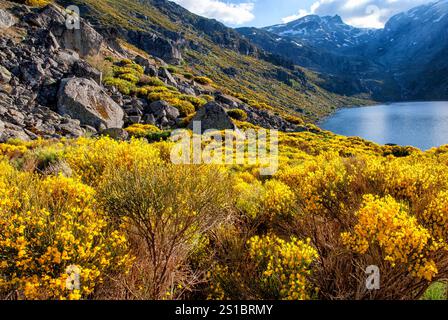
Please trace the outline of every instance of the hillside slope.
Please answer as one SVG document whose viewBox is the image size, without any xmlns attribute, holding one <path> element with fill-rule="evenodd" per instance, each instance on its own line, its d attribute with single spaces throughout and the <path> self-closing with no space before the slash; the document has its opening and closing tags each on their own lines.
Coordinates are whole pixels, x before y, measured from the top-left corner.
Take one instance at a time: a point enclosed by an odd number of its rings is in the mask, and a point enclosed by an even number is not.
<svg viewBox="0 0 448 320">
<path fill-rule="evenodd" d="M 289 62 L 261 50 L 233 30 L 216 21 L 200 17 L 191 13 L 174 3 L 162 0 L 147 0 L 143 1 L 127 0 L 123 1 L 105 0 L 79 0 L 71 1 L 59 0 L 58 3 L 65 6 L 72 4 L 80 5 L 82 17 L 87 18 L 99 31 L 110 28 L 117 33 L 110 34 L 110 38 L 121 38 L 154 55 L 173 63 L 179 63 L 187 69 L 210 77 L 220 86 L 230 91 L 273 106 L 277 110 L 313 119 L 326 114 L 336 107 L 348 104 L 364 103 L 362 100 L 342 97 L 319 87 L 317 77 L 304 69 L 295 67 Z"/>
</svg>

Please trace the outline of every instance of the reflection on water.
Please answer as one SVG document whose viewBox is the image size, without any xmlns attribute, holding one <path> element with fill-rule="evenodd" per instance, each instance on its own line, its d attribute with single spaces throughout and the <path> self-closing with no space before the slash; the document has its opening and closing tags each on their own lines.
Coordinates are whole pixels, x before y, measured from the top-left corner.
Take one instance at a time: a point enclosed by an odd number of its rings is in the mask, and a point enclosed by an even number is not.
<svg viewBox="0 0 448 320">
<path fill-rule="evenodd" d="M 414 102 L 410 103 L 398 103 L 368 107 L 343 109 L 338 111 L 320 124 L 320 127 L 338 134 L 348 136 L 357 136 L 382 144 L 410 145 L 425 150 L 446 144 L 448 144 L 448 102 Z"/>
</svg>

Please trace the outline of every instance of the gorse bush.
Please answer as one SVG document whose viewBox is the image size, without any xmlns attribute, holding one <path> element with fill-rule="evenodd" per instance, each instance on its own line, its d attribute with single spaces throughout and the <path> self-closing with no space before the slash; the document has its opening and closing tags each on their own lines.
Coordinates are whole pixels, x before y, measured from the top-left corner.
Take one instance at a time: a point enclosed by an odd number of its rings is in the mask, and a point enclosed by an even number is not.
<svg viewBox="0 0 448 320">
<path fill-rule="evenodd" d="M 210 79 L 206 77 L 202 76 L 196 76 L 198 77 L 194 77 L 194 81 L 195 81 L 200 84 L 205 85 L 209 85 L 213 84 L 213 81 Z"/>
<path fill-rule="evenodd" d="M 139 138 L 143 138 L 149 135 L 150 134 L 157 133 L 161 133 L 162 131 L 157 127 L 153 125 L 145 124 L 133 124 L 125 129 L 129 134 L 135 137 Z"/>
<path fill-rule="evenodd" d="M 45 178 L 41 180 L 31 174 L 19 173 L 2 163 L 0 208 L 0 295 L 4 298 L 35 299 L 76 299 L 87 298 L 93 295 L 96 289 L 106 278 L 118 273 L 126 272 L 132 260 L 128 253 L 127 240 L 124 234 L 108 225 L 107 218 L 95 205 L 95 190 L 75 180 L 61 176 Z M 72 288 L 66 286 L 70 274 L 69 268 L 78 272 L 80 286 Z"/>
<path fill-rule="evenodd" d="M 130 95 L 133 90 L 135 90 L 135 85 L 131 82 L 125 79 L 119 78 L 108 77 L 103 80 L 104 84 L 108 86 L 112 86 L 117 88 L 122 94 Z"/>
<path fill-rule="evenodd" d="M 255 262 L 257 266 L 257 270 L 262 273 L 261 280 L 271 290 L 275 290 L 273 294 L 277 299 L 296 300 L 302 300 L 309 299 L 313 291 L 309 286 L 308 278 L 311 274 L 311 265 L 318 256 L 316 250 L 307 243 L 292 238 L 290 242 L 285 241 L 275 236 L 266 236 L 261 238 L 256 236 L 249 240 L 249 252 L 250 256 Z"/>
<path fill-rule="evenodd" d="M 271 176 L 260 176 L 260 163 L 240 165 L 174 165 L 170 159 L 173 143 L 168 141 L 148 143 L 167 139 L 170 133 L 149 125 L 137 124 L 126 129 L 132 137 L 130 141 L 115 141 L 109 138 L 22 141 L 12 140 L 0 145 L 0 296 L 9 299 L 206 299 L 417 299 L 422 297 L 428 288 L 448 278 L 448 147 L 443 147 L 425 152 L 410 148 L 398 153 L 392 146 L 381 146 L 355 138 L 340 137 L 310 126 L 311 132 L 279 133 L 279 171 Z M 366 290 L 366 268 L 371 265 L 379 266 L 381 274 L 381 290 Z M 79 291 L 67 290 L 66 281 L 71 279 L 66 269 L 79 270 L 82 282 Z M 196 108 L 180 94 L 167 89 L 171 95 L 164 97 L 189 103 L 189 114 Z"/>
<path fill-rule="evenodd" d="M 165 83 L 161 80 L 158 78 L 154 77 L 142 76 L 140 79 L 140 85 L 146 86 L 145 85 L 149 86 L 160 87 L 164 87 L 165 85 Z"/>
<path fill-rule="evenodd" d="M 243 121 L 247 120 L 248 116 L 246 112 L 244 110 L 238 109 L 232 109 L 227 112 L 227 114 L 232 118 L 238 120 Z"/>
</svg>

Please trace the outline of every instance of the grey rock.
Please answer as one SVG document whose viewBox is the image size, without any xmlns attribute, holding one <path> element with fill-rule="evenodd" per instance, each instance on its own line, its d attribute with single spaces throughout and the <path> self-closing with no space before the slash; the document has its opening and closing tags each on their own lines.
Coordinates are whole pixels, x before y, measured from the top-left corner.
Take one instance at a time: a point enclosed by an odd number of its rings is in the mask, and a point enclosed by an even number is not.
<svg viewBox="0 0 448 320">
<path fill-rule="evenodd" d="M 222 94 L 223 93 L 219 93 L 215 95 L 215 100 L 218 102 L 220 102 L 230 107 L 231 108 L 237 108 L 238 106 L 238 105 L 230 96 Z"/>
<path fill-rule="evenodd" d="M 196 94 L 195 90 L 192 87 L 184 85 L 180 85 L 179 87 L 178 85 L 178 88 L 181 93 L 193 96 L 197 95 Z"/>
<path fill-rule="evenodd" d="M 80 121 L 76 119 L 64 119 L 64 121 L 60 124 L 59 124 L 58 128 L 64 135 L 68 135 L 74 137 L 79 137 L 84 135 L 84 131 L 80 126 Z"/>
<path fill-rule="evenodd" d="M 107 136 L 115 140 L 124 141 L 129 139 L 129 134 L 126 130 L 119 128 L 111 128 L 103 130 L 100 133 L 100 135 L 105 136 Z"/>
<path fill-rule="evenodd" d="M 70 70 L 76 62 L 80 60 L 79 54 L 72 50 L 59 50 L 56 55 L 56 56 L 53 57 L 54 59 L 63 70 Z"/>
<path fill-rule="evenodd" d="M 102 73 L 98 70 L 94 68 L 84 60 L 79 60 L 74 63 L 72 71 L 75 76 L 82 78 L 92 79 L 93 80 L 99 84 L 101 84 L 102 80 Z"/>
<path fill-rule="evenodd" d="M 128 118 L 131 123 L 136 124 L 140 123 L 141 121 L 141 116 L 129 116 L 129 118 Z"/>
<path fill-rule="evenodd" d="M 154 114 L 155 118 L 159 119 L 166 116 L 168 120 L 173 120 L 177 119 L 180 115 L 180 113 L 178 109 L 174 107 L 173 107 L 168 103 L 164 101 L 157 101 L 150 104 L 148 112 Z"/>
<path fill-rule="evenodd" d="M 21 127 L 11 124 L 6 122 L 5 124 L 4 122 L 4 127 L 0 132 L 0 143 L 2 143 L 6 142 L 11 139 L 17 139 L 25 141 L 29 141 L 31 139 L 30 138 L 24 131 Z"/>
<path fill-rule="evenodd" d="M 132 43 L 138 44 L 138 47 L 147 52 L 153 56 L 160 58 L 170 63 L 174 64 L 178 64 L 182 62 L 182 55 L 179 49 L 178 43 L 169 39 L 161 37 L 153 33 L 147 33 L 139 31 L 128 31 L 128 37 Z"/>
<path fill-rule="evenodd" d="M 43 65 L 43 61 L 32 61 L 30 62 L 22 63 L 20 69 L 22 77 L 25 82 L 32 87 L 41 84 L 46 74 L 45 71 L 42 66 Z"/>
<path fill-rule="evenodd" d="M 156 124 L 156 120 L 153 114 L 146 114 L 143 119 L 143 121 L 145 124 L 149 124 L 154 125 Z"/>
<path fill-rule="evenodd" d="M 122 128 L 124 113 L 120 106 L 113 101 L 102 89 L 97 83 L 90 79 L 76 78 L 69 78 L 62 80 L 58 94 L 58 100 L 57 105 L 58 113 L 62 115 L 68 115 L 75 119 L 79 119 L 83 125 L 89 125 L 99 129 L 102 125 L 106 128 Z"/>
<path fill-rule="evenodd" d="M 69 13 L 53 5 L 49 5 L 41 12 L 30 18 L 30 20 L 36 25 L 42 28 L 49 29 L 55 37 L 58 43 L 62 48 L 71 49 L 79 53 L 81 57 L 98 54 L 99 51 L 104 40 L 102 36 L 97 32 L 87 23 L 81 18 L 79 22 L 79 28 L 67 28 L 66 23 L 67 19 L 71 17 Z"/>
<path fill-rule="evenodd" d="M 153 64 L 147 59 L 143 57 L 139 56 L 137 56 L 134 60 L 136 63 L 144 67 L 145 69 L 145 74 L 151 76 L 155 76 L 159 73 L 158 72 L 157 66 L 156 66 Z"/>
<path fill-rule="evenodd" d="M 0 83 L 9 83 L 11 79 L 12 76 L 10 72 L 4 67 L 0 65 Z"/>
<path fill-rule="evenodd" d="M 215 102 L 209 102 L 202 108 L 200 108 L 188 126 L 188 129 L 193 129 L 194 122 L 200 122 L 201 128 L 201 133 L 207 130 L 227 130 L 225 129 L 235 130 L 237 129 L 227 114 L 225 109 L 222 106 Z"/>
<path fill-rule="evenodd" d="M 12 27 L 13 25 L 17 23 L 17 18 L 7 11 L 3 9 L 0 9 L 0 29 L 4 29 Z"/>
<path fill-rule="evenodd" d="M 158 75 L 162 78 L 166 79 L 167 84 L 171 85 L 172 86 L 176 86 L 178 85 L 176 80 L 172 75 L 166 68 L 162 68 L 161 70 L 160 68 Z"/>
</svg>

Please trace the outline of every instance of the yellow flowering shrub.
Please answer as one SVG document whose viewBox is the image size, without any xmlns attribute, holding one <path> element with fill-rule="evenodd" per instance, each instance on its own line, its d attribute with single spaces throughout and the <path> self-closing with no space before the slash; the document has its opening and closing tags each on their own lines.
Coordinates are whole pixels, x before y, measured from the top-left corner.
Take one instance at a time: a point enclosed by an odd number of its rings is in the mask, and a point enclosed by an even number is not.
<svg viewBox="0 0 448 320">
<path fill-rule="evenodd" d="M 430 232 L 434 239 L 444 244 L 447 249 L 448 247 L 448 191 L 442 191 L 435 197 L 427 207 L 421 216 L 422 222 Z"/>
<path fill-rule="evenodd" d="M 309 290 L 310 288 L 307 278 L 311 273 L 311 265 L 318 255 L 316 250 L 309 245 L 309 241 L 305 242 L 293 238 L 288 242 L 275 236 L 269 236 L 261 237 L 255 236 L 248 241 L 250 257 L 256 262 L 258 268 L 262 273 L 261 280 L 266 286 L 273 287 L 278 291 L 278 298 L 288 300 L 304 300 L 310 298 Z"/>
<path fill-rule="evenodd" d="M 105 278 L 120 272 L 126 272 L 133 258 L 128 254 L 127 240 L 123 233 L 109 225 L 105 216 L 95 206 L 95 190 L 73 179 L 57 176 L 51 176 L 41 180 L 30 174 L 16 172 L 10 167 L 5 171 L 1 171 L 0 187 L 1 191 L 0 200 L 0 296 L 10 296 L 15 293 L 19 299 L 85 299 L 93 294 L 97 286 L 103 282 Z"/>
<path fill-rule="evenodd" d="M 152 133 L 161 133 L 162 131 L 157 127 L 153 125 L 147 124 L 133 124 L 125 129 L 129 134 L 135 137 L 144 137 Z"/>
<path fill-rule="evenodd" d="M 76 140 L 65 148 L 64 159 L 72 169 L 77 177 L 89 185 L 96 185 L 107 178 L 108 172 L 116 170 L 118 168 L 123 168 L 146 167 L 154 164 L 161 163 L 158 149 L 143 140 L 133 139 L 129 142 L 119 142 L 107 137 L 103 137 L 99 139 L 93 139 L 81 138 Z"/>
<path fill-rule="evenodd" d="M 410 273 L 419 278 L 423 278 L 429 281 L 436 275 L 438 271 L 435 263 L 430 256 L 430 253 L 438 249 L 437 243 L 433 242 L 430 232 L 418 223 L 417 219 L 409 214 L 406 207 L 389 196 L 382 198 L 378 198 L 368 194 L 364 199 L 364 203 L 361 209 L 356 214 L 358 221 L 352 232 L 342 234 L 343 243 L 359 254 L 366 254 L 369 249 L 373 247 L 379 247 L 384 256 L 384 260 L 390 262 L 391 266 L 401 265 L 405 265 Z"/>
<path fill-rule="evenodd" d="M 264 185 L 266 192 L 263 200 L 263 204 L 266 209 L 265 210 L 269 211 L 271 215 L 287 215 L 293 213 L 296 203 L 295 195 L 293 191 L 285 184 L 279 181 L 275 180 L 269 180 Z"/>
</svg>

